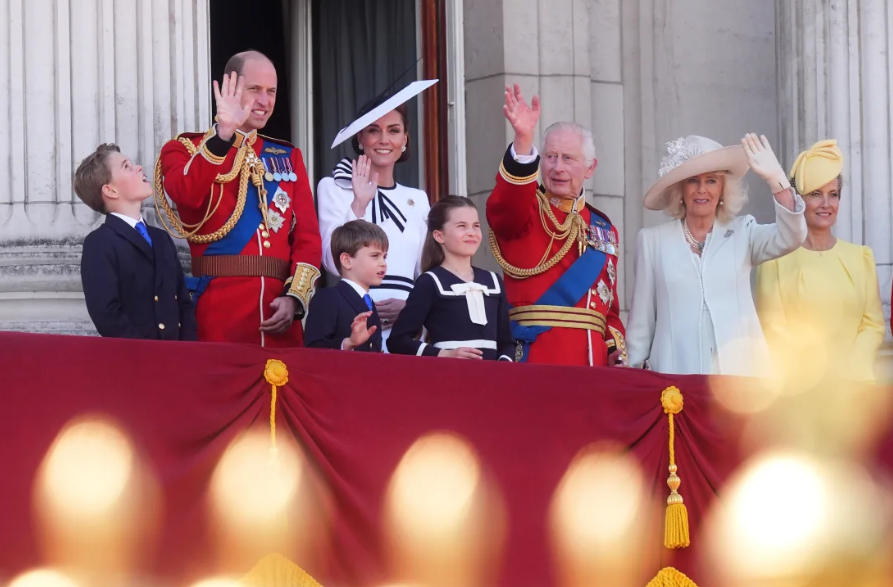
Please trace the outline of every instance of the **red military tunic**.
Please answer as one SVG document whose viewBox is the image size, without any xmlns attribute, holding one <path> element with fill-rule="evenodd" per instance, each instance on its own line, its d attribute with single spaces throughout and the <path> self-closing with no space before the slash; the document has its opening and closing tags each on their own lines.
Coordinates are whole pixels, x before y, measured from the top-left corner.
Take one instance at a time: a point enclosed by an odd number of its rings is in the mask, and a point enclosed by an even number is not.
<svg viewBox="0 0 893 587">
<path fill-rule="evenodd" d="M 486 214 L 491 232 L 491 247 L 505 273 L 504 280 L 514 328 L 522 324 L 538 331 L 526 351 L 526 362 L 549 364 L 605 366 L 609 353 L 619 348 L 625 356 L 624 327 L 620 319 L 617 291 L 618 232 L 603 213 L 579 200 L 575 205 L 581 220 L 569 219 L 571 204 L 562 212 L 537 185 L 539 158 L 530 163 L 518 163 L 508 149 L 496 178 L 496 185 L 487 202 Z M 582 295 L 566 305 L 544 305 L 541 300 L 549 298 L 546 294 L 580 257 L 582 242 L 603 252 L 605 260 L 600 272 L 584 276 Z M 575 222 L 587 231 L 550 268 L 544 269 L 567 243 L 567 238 L 553 238 L 550 233 L 561 235 L 560 225 Z M 550 211 L 559 227 L 549 218 Z M 519 344 L 518 359 L 524 345 Z"/>
<path fill-rule="evenodd" d="M 196 233 L 188 238 L 193 261 L 193 277 L 206 276 L 207 287 L 196 292 L 196 314 L 199 340 L 253 343 L 271 347 L 301 346 L 302 342 L 301 316 L 305 313 L 319 272 L 321 242 L 313 199 L 301 153 L 289 143 L 238 131 L 231 141 L 222 141 L 213 127 L 207 134 L 186 133 L 163 145 L 156 168 L 160 167 L 164 190 L 177 207 L 176 213 L 166 209 L 167 219 L 181 235 Z M 277 335 L 260 332 L 260 324 L 275 312 L 270 306 L 273 300 L 286 294 L 298 300 L 297 318 L 287 332 Z M 265 206 L 261 202 L 257 182 L 267 191 Z M 156 185 L 156 201 L 164 206 L 162 190 Z M 280 182 L 271 177 L 273 170 L 282 175 Z M 240 206 L 240 190 L 244 192 L 244 204 Z"/>
</svg>

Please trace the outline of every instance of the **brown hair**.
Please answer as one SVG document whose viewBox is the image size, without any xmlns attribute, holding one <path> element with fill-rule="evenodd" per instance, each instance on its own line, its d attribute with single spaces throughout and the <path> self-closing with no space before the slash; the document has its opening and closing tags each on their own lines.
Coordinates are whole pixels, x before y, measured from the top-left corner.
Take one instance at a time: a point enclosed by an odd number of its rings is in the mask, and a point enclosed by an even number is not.
<svg viewBox="0 0 893 587">
<path fill-rule="evenodd" d="M 120 148 L 116 144 L 106 143 L 98 146 L 96 150 L 82 161 L 75 172 L 73 183 L 73 188 L 78 197 L 90 208 L 103 214 L 107 214 L 102 193 L 102 188 L 111 182 L 112 176 L 111 170 L 105 161 L 113 152 L 120 152 Z"/>
<path fill-rule="evenodd" d="M 450 211 L 457 208 L 466 207 L 477 209 L 473 201 L 466 197 L 450 195 L 444 197 L 435 203 L 429 211 L 427 224 L 428 230 L 423 248 L 421 263 L 422 271 L 427 271 L 442 264 L 445 258 L 443 246 L 434 239 L 433 231 L 442 231 L 445 225 L 449 220 Z"/>
<path fill-rule="evenodd" d="M 239 76 L 243 75 L 245 63 L 250 60 L 264 60 L 272 64 L 273 62 L 265 55 L 259 51 L 251 49 L 233 55 L 227 62 L 224 69 L 224 75 L 228 75 L 234 72 Z"/>
<path fill-rule="evenodd" d="M 340 258 L 342 253 L 346 253 L 353 258 L 361 248 L 378 245 L 382 251 L 387 252 L 389 245 L 387 236 L 383 229 L 372 223 L 361 219 L 348 222 L 334 229 L 331 239 L 331 249 L 334 262 L 341 275 L 342 269 Z"/>
<path fill-rule="evenodd" d="M 410 150 L 409 121 L 407 105 L 405 103 L 396 107 L 394 111 L 398 112 L 401 116 L 407 141 L 406 144 L 406 150 L 401 153 L 401 155 L 396 162 L 399 163 L 403 162 L 409 159 L 410 155 Z M 359 156 L 365 152 L 360 149 L 359 136 L 363 131 L 361 131 L 351 138 L 351 144 L 355 153 Z M 361 109 L 359 116 L 362 116 L 363 109 Z"/>
</svg>

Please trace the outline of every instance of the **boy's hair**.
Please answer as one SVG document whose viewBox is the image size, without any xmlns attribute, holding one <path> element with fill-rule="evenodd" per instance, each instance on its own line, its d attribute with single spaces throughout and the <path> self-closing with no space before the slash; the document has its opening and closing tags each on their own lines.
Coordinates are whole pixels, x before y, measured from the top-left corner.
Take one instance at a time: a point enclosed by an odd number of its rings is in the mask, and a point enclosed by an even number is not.
<svg viewBox="0 0 893 587">
<path fill-rule="evenodd" d="M 84 159 L 78 167 L 74 175 L 73 188 L 78 197 L 90 208 L 103 214 L 107 214 L 102 194 L 102 187 L 111 182 L 112 176 L 111 170 L 105 161 L 113 152 L 120 152 L 120 148 L 116 144 L 106 143 L 98 146 L 95 151 Z"/>
<path fill-rule="evenodd" d="M 382 251 L 387 252 L 389 245 L 386 233 L 378 226 L 364 220 L 354 220 L 346 223 L 334 230 L 331 239 L 331 248 L 334 262 L 340 275 L 342 271 L 340 258 L 342 253 L 346 253 L 353 258 L 361 248 L 373 245 L 378 245 Z"/>
</svg>

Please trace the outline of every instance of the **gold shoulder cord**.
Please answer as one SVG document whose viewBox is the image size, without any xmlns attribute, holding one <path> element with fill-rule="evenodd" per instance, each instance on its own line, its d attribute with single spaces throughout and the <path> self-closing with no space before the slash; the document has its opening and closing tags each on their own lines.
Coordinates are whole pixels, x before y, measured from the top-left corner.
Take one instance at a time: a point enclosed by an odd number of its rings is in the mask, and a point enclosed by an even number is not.
<svg viewBox="0 0 893 587">
<path fill-rule="evenodd" d="M 586 246 L 584 222 L 578 211 L 574 210 L 570 213 L 563 223 L 559 223 L 552 210 L 544 191 L 537 189 L 537 195 L 540 219 L 543 228 L 550 237 L 550 241 L 539 263 L 531 268 L 520 268 L 511 264 L 503 257 L 494 232 L 490 229 L 489 240 L 491 250 L 497 262 L 506 274 L 516 279 L 524 279 L 542 274 L 552 268 L 565 257 L 575 242 L 578 244 L 578 251 L 581 255 Z M 564 245 L 552 257 L 548 258 L 549 253 L 555 240 L 565 240 Z"/>
<path fill-rule="evenodd" d="M 214 183 L 219 185 L 216 201 L 212 192 L 204 218 L 196 224 L 185 224 L 173 209 L 165 196 L 160 158 L 156 161 L 154 172 L 154 200 L 159 219 L 163 227 L 172 237 L 185 239 L 194 244 L 207 244 L 221 239 L 229 233 L 239 220 L 244 210 L 249 178 L 258 187 L 261 203 L 266 204 L 266 191 L 263 186 L 263 177 L 262 162 L 258 159 L 251 161 L 247 154 L 252 148 L 246 141 L 237 152 L 233 167 L 229 173 L 216 175 Z M 235 209 L 227 222 L 217 230 L 209 234 L 197 234 L 217 210 L 223 198 L 224 185 L 234 180 L 239 174 L 239 189 Z M 187 150 L 190 156 L 194 156 L 198 149 L 189 139 L 182 137 L 177 138 Z M 163 219 L 166 217 L 170 225 Z"/>
</svg>

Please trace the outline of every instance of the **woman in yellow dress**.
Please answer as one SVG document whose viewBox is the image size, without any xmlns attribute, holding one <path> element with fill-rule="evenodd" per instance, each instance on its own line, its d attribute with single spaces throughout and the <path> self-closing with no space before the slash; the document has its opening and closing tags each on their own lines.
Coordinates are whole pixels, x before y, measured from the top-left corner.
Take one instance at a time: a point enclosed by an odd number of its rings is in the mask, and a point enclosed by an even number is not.
<svg viewBox="0 0 893 587">
<path fill-rule="evenodd" d="M 824 140 L 799 155 L 790 171 L 791 178 L 806 204 L 805 216 L 809 234 L 801 247 L 788 255 L 762 264 L 756 272 L 756 303 L 759 317 L 770 347 L 779 354 L 799 356 L 800 361 L 808 361 L 813 372 L 824 370 L 825 374 L 856 381 L 874 381 L 874 363 L 885 329 L 874 256 L 871 248 L 839 240 L 831 232 L 837 217 L 843 184 L 842 176 L 843 158 L 835 140 Z"/>
</svg>

